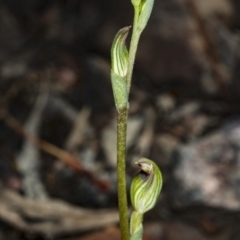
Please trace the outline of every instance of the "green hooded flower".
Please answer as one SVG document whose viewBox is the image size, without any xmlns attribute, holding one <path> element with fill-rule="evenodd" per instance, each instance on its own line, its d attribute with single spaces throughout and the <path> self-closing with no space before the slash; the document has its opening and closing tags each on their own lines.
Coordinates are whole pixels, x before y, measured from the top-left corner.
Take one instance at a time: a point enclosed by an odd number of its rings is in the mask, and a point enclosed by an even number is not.
<svg viewBox="0 0 240 240">
<path fill-rule="evenodd" d="M 148 211 L 154 207 L 158 199 L 162 186 L 162 176 L 160 171 L 157 165 L 152 161 L 148 159 L 144 158 L 135 163 L 141 168 L 141 170 L 134 178 L 131 185 L 131 199 L 134 210 L 142 214 L 143 214 Z"/>
</svg>

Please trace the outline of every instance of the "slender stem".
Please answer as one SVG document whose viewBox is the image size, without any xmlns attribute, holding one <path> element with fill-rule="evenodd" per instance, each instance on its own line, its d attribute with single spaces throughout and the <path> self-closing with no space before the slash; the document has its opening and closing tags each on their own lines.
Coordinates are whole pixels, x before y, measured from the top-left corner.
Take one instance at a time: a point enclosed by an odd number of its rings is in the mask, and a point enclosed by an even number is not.
<svg viewBox="0 0 240 240">
<path fill-rule="evenodd" d="M 134 15 L 134 19 L 133 26 L 132 34 L 129 51 L 129 58 L 128 69 L 126 78 L 128 86 L 128 94 L 130 91 L 131 83 L 133 70 L 138 44 L 140 37 L 142 31 L 137 28 L 137 24 L 139 12 L 138 8 L 135 8 L 134 11 L 135 11 Z"/>
<path fill-rule="evenodd" d="M 125 170 L 126 166 L 126 144 L 127 128 L 128 108 L 118 109 L 117 118 L 117 165 L 118 187 L 118 193 L 119 215 L 120 219 L 121 237 L 122 240 L 129 240 L 128 214 L 127 196 L 126 181 L 126 174 Z M 142 30 L 137 28 L 137 24 L 139 12 L 138 8 L 135 8 L 133 28 L 132 36 L 130 44 L 128 64 L 128 69 L 126 79 L 127 83 L 128 95 L 130 91 L 132 75 L 135 58 L 139 40 Z"/>
<path fill-rule="evenodd" d="M 118 188 L 118 195 L 119 215 L 120 219 L 121 237 L 122 240 L 129 240 L 128 214 L 127 194 L 126 181 L 126 174 L 125 170 L 126 166 L 126 143 L 127 125 L 128 109 L 126 108 L 122 108 L 124 109 L 119 109 L 117 115 L 117 166 Z"/>
</svg>

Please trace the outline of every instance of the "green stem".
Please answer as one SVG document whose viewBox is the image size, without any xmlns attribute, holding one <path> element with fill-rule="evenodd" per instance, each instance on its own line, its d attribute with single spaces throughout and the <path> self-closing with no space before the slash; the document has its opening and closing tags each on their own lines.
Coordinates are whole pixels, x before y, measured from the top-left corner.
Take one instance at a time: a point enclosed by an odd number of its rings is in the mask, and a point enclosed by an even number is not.
<svg viewBox="0 0 240 240">
<path fill-rule="evenodd" d="M 128 111 L 127 107 L 125 108 L 119 109 L 117 115 L 117 166 L 118 188 L 118 195 L 119 215 L 120 219 L 121 239 L 124 240 L 129 240 L 128 214 L 127 194 L 126 181 L 126 170 L 125 172 L 126 164 L 126 145 L 127 123 Z"/>
<path fill-rule="evenodd" d="M 130 240 L 142 240 L 143 230 L 142 222 L 143 220 L 143 215 L 142 213 L 138 213 L 138 212 L 134 210 L 131 216 L 130 225 Z"/>
<path fill-rule="evenodd" d="M 134 11 L 134 18 L 132 34 L 129 51 L 129 58 L 128 69 L 126 78 L 128 86 L 128 93 L 129 95 L 131 84 L 133 70 L 136 54 L 137 49 L 140 37 L 142 30 L 139 30 L 137 26 L 138 19 L 139 13 L 139 12 L 138 8 L 135 8 Z"/>
<path fill-rule="evenodd" d="M 134 210 L 132 213 L 130 220 L 130 235 L 133 235 L 138 229 L 141 225 L 143 220 L 143 214 L 138 212 Z"/>
<path fill-rule="evenodd" d="M 127 196 L 126 181 L 126 174 L 125 170 L 126 166 L 126 142 L 127 128 L 128 108 L 118 109 L 117 118 L 117 165 L 118 187 L 118 193 L 119 215 L 120 219 L 121 237 L 122 240 L 129 240 L 128 214 Z M 128 69 L 126 78 L 127 84 L 128 95 L 129 95 L 131 84 L 133 70 L 135 59 L 137 49 L 139 40 L 142 30 L 137 27 L 137 23 L 139 14 L 138 8 L 135 8 L 134 21 L 133 26 L 133 30 L 130 44 L 128 64 Z"/>
</svg>

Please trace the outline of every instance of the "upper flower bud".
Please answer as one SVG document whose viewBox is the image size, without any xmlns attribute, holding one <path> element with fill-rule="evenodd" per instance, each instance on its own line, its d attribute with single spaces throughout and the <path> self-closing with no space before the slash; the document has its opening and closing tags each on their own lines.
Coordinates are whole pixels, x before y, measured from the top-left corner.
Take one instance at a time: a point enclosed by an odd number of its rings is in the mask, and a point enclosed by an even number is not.
<svg viewBox="0 0 240 240">
<path fill-rule="evenodd" d="M 135 14 L 137 14 L 137 24 L 139 29 L 142 30 L 144 29 L 148 21 L 151 14 L 154 2 L 154 0 L 131 0 L 135 10 Z"/>
<path fill-rule="evenodd" d="M 154 207 L 156 203 L 162 187 L 162 176 L 160 171 L 157 165 L 152 161 L 148 159 L 144 158 L 143 158 L 136 162 L 136 163 L 141 169 L 141 170 L 134 178 L 131 185 L 131 200 L 134 210 L 142 214 L 148 211 Z"/>
<path fill-rule="evenodd" d="M 128 51 L 125 42 L 127 36 L 130 28 L 129 26 L 127 27 L 125 27 L 119 30 L 114 39 L 113 42 L 111 50 L 111 55 L 112 71 L 116 74 L 122 77 L 124 77 L 127 75 L 128 63 Z"/>
</svg>

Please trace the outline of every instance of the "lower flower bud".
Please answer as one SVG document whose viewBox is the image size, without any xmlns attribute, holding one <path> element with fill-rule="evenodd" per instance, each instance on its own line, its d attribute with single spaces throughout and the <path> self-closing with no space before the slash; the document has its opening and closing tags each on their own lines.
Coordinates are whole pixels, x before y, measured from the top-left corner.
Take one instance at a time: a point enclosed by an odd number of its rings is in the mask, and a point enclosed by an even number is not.
<svg viewBox="0 0 240 240">
<path fill-rule="evenodd" d="M 141 158 L 138 162 L 135 163 L 141 168 L 141 170 L 134 178 L 131 185 L 131 200 L 134 210 L 142 214 L 148 211 L 154 207 L 156 203 L 160 193 L 162 186 L 162 176 L 160 171 L 157 165 L 151 160 L 145 158 Z"/>
</svg>

